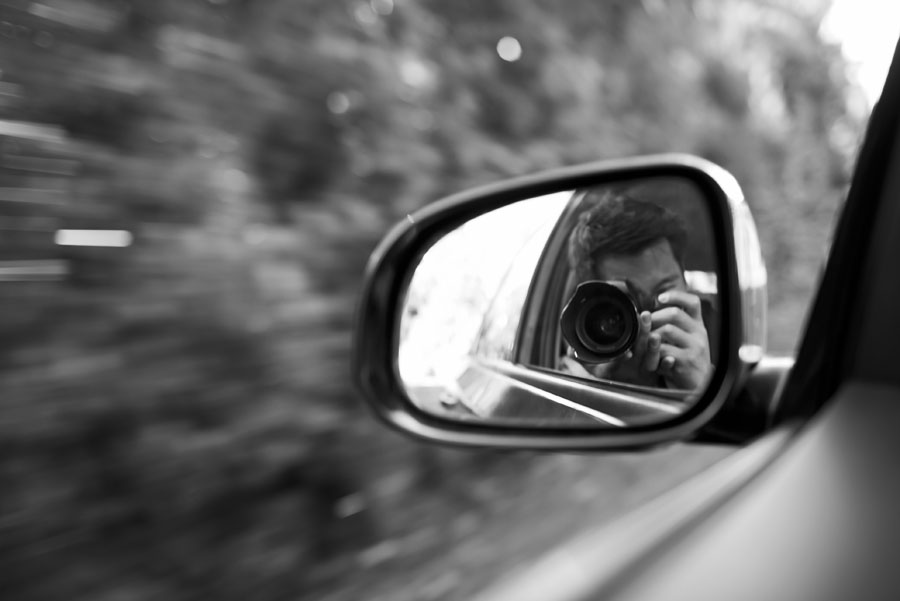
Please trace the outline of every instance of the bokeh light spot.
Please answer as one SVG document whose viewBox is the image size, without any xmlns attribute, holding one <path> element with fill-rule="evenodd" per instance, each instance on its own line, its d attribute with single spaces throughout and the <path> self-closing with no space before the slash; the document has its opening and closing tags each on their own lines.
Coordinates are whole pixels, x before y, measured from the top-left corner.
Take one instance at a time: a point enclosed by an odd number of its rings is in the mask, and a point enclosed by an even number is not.
<svg viewBox="0 0 900 601">
<path fill-rule="evenodd" d="M 408 57 L 400 62 L 400 75 L 402 80 L 408 85 L 414 88 L 422 88 L 430 86 L 433 83 L 434 75 L 429 67 L 418 58 Z"/>
<path fill-rule="evenodd" d="M 522 47 L 519 41 L 515 37 L 507 36 L 500 39 L 497 45 L 497 52 L 501 59 L 508 62 L 514 62 L 520 59 L 522 54 Z"/>
<path fill-rule="evenodd" d="M 393 0 L 370 0 L 370 5 L 373 11 L 379 15 L 384 16 L 388 16 L 392 14 L 394 9 L 394 4 Z"/>
<path fill-rule="evenodd" d="M 366 4 L 359 5 L 354 12 L 354 16 L 359 25 L 368 26 L 374 25 L 377 21 L 377 16 L 372 7 Z"/>
<path fill-rule="evenodd" d="M 350 108 L 351 103 L 348 95 L 342 92 L 332 92 L 327 98 L 326 103 L 329 111 L 334 114 L 345 114 Z"/>
</svg>

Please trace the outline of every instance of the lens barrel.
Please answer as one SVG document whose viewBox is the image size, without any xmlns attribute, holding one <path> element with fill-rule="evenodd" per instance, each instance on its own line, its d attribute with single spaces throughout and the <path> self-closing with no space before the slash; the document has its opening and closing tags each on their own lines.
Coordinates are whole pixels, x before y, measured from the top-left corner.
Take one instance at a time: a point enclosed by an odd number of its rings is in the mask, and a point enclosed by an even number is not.
<svg viewBox="0 0 900 601">
<path fill-rule="evenodd" d="M 563 310 L 560 319 L 561 330 L 566 341 L 572 348 L 577 359 L 589 363 L 601 363 L 609 361 L 627 352 L 635 342 L 639 329 L 639 315 L 637 307 L 629 294 L 618 286 L 604 281 L 596 280 L 580 283 Z"/>
</svg>

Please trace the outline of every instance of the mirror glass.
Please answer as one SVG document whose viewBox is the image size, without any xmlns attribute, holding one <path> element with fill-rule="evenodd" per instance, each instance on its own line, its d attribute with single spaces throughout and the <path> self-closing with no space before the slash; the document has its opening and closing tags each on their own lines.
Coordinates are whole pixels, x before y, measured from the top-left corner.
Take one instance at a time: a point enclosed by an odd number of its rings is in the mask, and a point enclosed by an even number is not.
<svg viewBox="0 0 900 601">
<path fill-rule="evenodd" d="M 619 428 L 665 422 L 683 413 L 701 396 L 714 371 L 720 328 L 717 257 L 709 204 L 695 184 L 685 178 L 657 178 L 617 182 L 526 199 L 476 217 L 436 240 L 421 258 L 408 286 L 400 322 L 398 368 L 410 400 L 424 411 L 450 419 L 522 426 Z"/>
</svg>

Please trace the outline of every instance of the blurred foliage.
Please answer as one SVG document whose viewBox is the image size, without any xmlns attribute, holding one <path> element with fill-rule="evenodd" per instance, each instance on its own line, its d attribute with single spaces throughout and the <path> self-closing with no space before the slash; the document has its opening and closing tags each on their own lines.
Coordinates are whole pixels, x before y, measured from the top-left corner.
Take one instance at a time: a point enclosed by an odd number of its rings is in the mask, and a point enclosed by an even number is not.
<svg viewBox="0 0 900 601">
<path fill-rule="evenodd" d="M 0 261 L 5 265 L 46 263 L 68 273 L 57 280 L 0 282 L 0 388 L 0 588 L 18 599 L 129 599 L 464 598 L 508 567 L 564 536 L 633 506 L 721 456 L 721 452 L 685 447 L 647 455 L 598 458 L 454 451 L 414 444 L 382 428 L 362 407 L 350 385 L 351 315 L 366 256 L 391 223 L 441 195 L 470 185 L 564 164 L 659 151 L 693 151 L 735 172 L 755 213 L 770 270 L 770 344 L 789 351 L 799 333 L 861 129 L 839 51 L 817 36 L 825 2 L 722 0 L 569 1 L 564 6 L 545 0 L 130 0 L 7 0 L 0 5 Z M 135 236 L 128 248 L 59 247 L 53 235 L 60 228 L 126 229 Z M 519 61 L 501 61 L 495 46 L 503 35 L 518 38 L 523 50 Z"/>
</svg>

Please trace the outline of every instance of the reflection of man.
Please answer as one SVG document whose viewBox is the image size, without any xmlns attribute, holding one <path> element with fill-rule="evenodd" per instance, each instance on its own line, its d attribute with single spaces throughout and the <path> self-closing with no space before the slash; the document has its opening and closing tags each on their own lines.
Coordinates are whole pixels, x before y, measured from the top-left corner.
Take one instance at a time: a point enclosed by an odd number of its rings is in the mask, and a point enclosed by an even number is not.
<svg viewBox="0 0 900 601">
<path fill-rule="evenodd" d="M 688 292 L 684 274 L 683 255 L 687 233 L 682 220 L 673 212 L 653 204 L 637 200 L 625 194 L 608 194 L 581 215 L 569 238 L 569 261 L 577 281 L 602 280 L 624 283 L 639 309 L 640 329 L 635 345 L 623 356 L 603 364 L 581 365 L 572 357 L 563 357 L 563 369 L 586 376 L 585 370 L 596 377 L 634 384 L 692 390 L 703 387 L 712 373 L 709 338 L 703 316 L 704 308 L 698 296 Z"/>
</svg>

